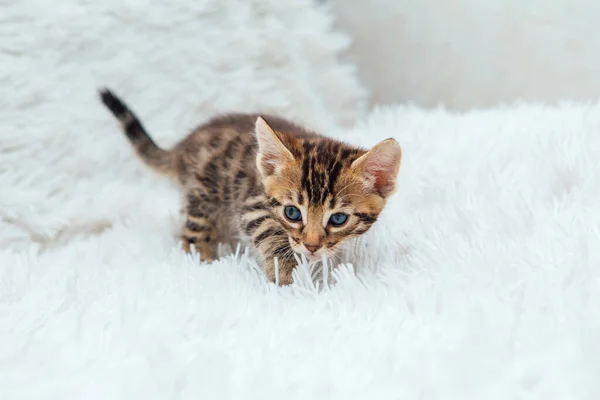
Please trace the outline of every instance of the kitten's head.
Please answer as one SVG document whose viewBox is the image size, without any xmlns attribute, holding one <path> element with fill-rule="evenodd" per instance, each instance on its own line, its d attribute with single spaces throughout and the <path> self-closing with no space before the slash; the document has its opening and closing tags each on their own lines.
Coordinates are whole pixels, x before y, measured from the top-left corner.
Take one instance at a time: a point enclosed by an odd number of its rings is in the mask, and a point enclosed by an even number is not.
<svg viewBox="0 0 600 400">
<path fill-rule="evenodd" d="M 401 148 L 395 139 L 388 139 L 381 142 L 368 151 L 323 137 L 300 137 L 273 130 L 260 116 L 256 122 L 256 134 L 259 146 L 257 157 L 257 166 L 262 178 L 267 196 L 272 200 L 272 212 L 287 232 L 292 249 L 297 253 L 305 255 L 309 260 L 321 259 L 323 255 L 330 257 L 335 254 L 340 244 L 345 240 L 365 233 L 377 219 L 385 204 L 387 198 L 394 192 L 401 159 Z"/>
</svg>

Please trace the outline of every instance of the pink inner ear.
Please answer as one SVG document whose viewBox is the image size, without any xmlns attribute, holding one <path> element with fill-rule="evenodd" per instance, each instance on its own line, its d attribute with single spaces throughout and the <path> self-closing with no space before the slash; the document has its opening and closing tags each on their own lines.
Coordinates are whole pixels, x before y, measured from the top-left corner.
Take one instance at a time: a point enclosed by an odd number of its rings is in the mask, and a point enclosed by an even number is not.
<svg viewBox="0 0 600 400">
<path fill-rule="evenodd" d="M 396 163 L 395 159 L 386 154 L 377 154 L 367 160 L 364 165 L 365 172 L 371 177 L 373 185 L 373 189 L 382 195 L 386 195 L 393 189 L 395 182 Z"/>
<path fill-rule="evenodd" d="M 389 180 L 387 175 L 384 171 L 380 170 L 374 172 L 373 175 L 375 179 L 374 185 L 377 191 L 381 192 L 384 186 L 388 185 L 389 184 Z"/>
<path fill-rule="evenodd" d="M 266 173 L 269 175 L 274 173 L 277 166 L 281 161 L 280 159 L 280 155 L 270 152 L 268 153 L 263 154 L 262 153 L 261 162 Z"/>
</svg>

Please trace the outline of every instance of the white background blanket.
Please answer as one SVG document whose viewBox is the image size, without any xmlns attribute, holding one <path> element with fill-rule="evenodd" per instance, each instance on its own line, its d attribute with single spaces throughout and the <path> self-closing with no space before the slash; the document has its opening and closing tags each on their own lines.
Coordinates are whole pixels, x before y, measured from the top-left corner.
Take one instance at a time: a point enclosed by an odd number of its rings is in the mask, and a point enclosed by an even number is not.
<svg viewBox="0 0 600 400">
<path fill-rule="evenodd" d="M 2 37 L 0 120 L 0 396 L 4 399 L 237 399 L 242 398 L 335 399 L 438 399 L 597 398 L 600 394 L 600 345 L 600 261 L 597 169 L 600 157 L 600 104 L 564 104 L 556 108 L 522 104 L 509 108 L 461 114 L 396 107 L 377 109 L 345 131 L 335 128 L 362 116 L 364 95 L 350 68 L 335 61 L 346 39 L 328 32 L 329 17 L 306 4 L 278 0 L 210 1 L 157 6 L 112 1 L 94 5 L 72 1 L 53 4 L 24 0 L 0 11 L 1 27 L 15 35 Z M 359 244 L 353 263 L 337 271 L 337 285 L 318 291 L 306 280 L 286 289 L 267 284 L 251 259 L 231 254 L 212 264 L 201 264 L 176 249 L 178 195 L 167 183 L 151 174 L 136 160 L 113 120 L 96 99 L 96 86 L 108 83 L 132 105 L 160 144 L 170 144 L 212 112 L 248 107 L 286 113 L 351 142 L 368 146 L 393 135 L 405 150 L 398 191 L 375 227 Z"/>
<path fill-rule="evenodd" d="M 489 107 L 501 103 L 512 103 L 516 98 L 553 103 L 568 99 L 582 101 L 598 98 L 600 91 L 600 4 L 597 0 L 446 0 L 369 0 L 369 6 L 365 8 L 364 0 L 321 0 L 332 5 L 338 18 L 336 25 L 353 36 L 354 41 L 348 54 L 360 69 L 360 76 L 370 89 L 375 103 L 412 102 L 428 108 L 443 104 L 454 109 L 464 110 L 473 107 Z"/>
</svg>

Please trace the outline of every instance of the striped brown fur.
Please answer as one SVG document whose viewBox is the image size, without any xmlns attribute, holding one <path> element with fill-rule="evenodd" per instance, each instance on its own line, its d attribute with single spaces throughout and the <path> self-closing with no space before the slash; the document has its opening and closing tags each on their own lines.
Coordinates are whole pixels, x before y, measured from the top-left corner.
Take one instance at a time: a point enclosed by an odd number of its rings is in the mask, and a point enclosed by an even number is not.
<svg viewBox="0 0 600 400">
<path fill-rule="evenodd" d="M 344 240 L 364 234 L 376 221 L 388 198 L 395 190 L 395 182 L 401 159 L 401 148 L 395 140 L 388 139 L 367 150 L 322 136 L 284 119 L 269 115 L 247 114 L 229 114 L 213 118 L 198 127 L 170 150 L 164 150 L 157 146 L 133 112 L 107 88 L 100 92 L 102 101 L 121 123 L 127 137 L 142 160 L 156 171 L 170 177 L 179 184 L 184 195 L 186 220 L 181 232 L 183 247 L 189 252 L 194 246 L 204 261 L 215 260 L 217 243 L 232 243 L 241 241 L 257 251 L 269 280 L 275 281 L 275 256 L 279 265 L 279 283 L 291 284 L 293 270 L 296 266 L 294 254 L 303 254 L 310 260 L 335 256 Z"/>
</svg>

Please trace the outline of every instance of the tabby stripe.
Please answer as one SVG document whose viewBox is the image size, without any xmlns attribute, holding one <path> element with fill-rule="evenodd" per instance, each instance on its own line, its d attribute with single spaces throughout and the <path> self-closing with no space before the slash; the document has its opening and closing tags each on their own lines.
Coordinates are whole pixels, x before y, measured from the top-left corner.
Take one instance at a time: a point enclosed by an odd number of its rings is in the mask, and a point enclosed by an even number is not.
<svg viewBox="0 0 600 400">
<path fill-rule="evenodd" d="M 183 236 L 183 239 L 187 241 L 188 243 L 195 244 L 197 242 L 197 238 L 195 237 Z"/>
<path fill-rule="evenodd" d="M 265 198 L 264 195 L 260 194 L 252 196 L 251 196 L 245 199 L 245 203 L 254 203 L 262 201 L 264 201 Z"/>
<path fill-rule="evenodd" d="M 232 139 L 228 143 L 223 155 L 224 156 L 224 160 L 228 160 L 233 158 L 234 153 L 237 148 L 238 142 L 236 139 Z"/>
<path fill-rule="evenodd" d="M 257 209 L 250 211 L 243 214 L 241 216 L 243 220 L 248 221 L 264 215 L 270 215 L 270 211 L 263 209 Z"/>
<path fill-rule="evenodd" d="M 255 152 L 255 148 L 252 146 L 247 146 L 243 154 L 243 159 L 246 159 Z"/>
<path fill-rule="evenodd" d="M 231 181 L 229 176 L 226 176 L 224 180 L 223 187 L 223 197 L 224 202 L 228 203 L 230 201 L 231 197 Z"/>
<path fill-rule="evenodd" d="M 359 235 L 363 234 L 369 230 L 370 229 L 370 225 L 366 226 L 364 226 L 360 228 L 353 231 L 352 234 L 355 235 Z"/>
<path fill-rule="evenodd" d="M 351 150 L 347 149 L 343 149 L 345 150 L 342 150 L 340 157 L 342 161 L 346 159 L 350 156 L 351 152 Z"/>
<path fill-rule="evenodd" d="M 322 174 L 321 177 L 319 188 L 321 195 L 320 200 L 320 204 L 324 204 L 325 202 L 325 200 L 329 192 L 325 188 L 325 176 L 328 176 L 324 174 Z"/>
<path fill-rule="evenodd" d="M 206 217 L 205 213 L 201 210 L 193 208 L 189 208 L 187 211 L 188 218 L 189 217 L 191 217 L 197 219 L 201 219 L 206 218 Z"/>
<path fill-rule="evenodd" d="M 277 257 L 280 264 L 281 266 L 282 261 L 284 262 L 288 261 L 289 262 L 294 262 L 294 260 L 293 253 L 288 252 L 290 248 L 288 244 L 288 246 L 282 246 L 271 249 L 268 252 L 270 258 L 274 258 Z"/>
<path fill-rule="evenodd" d="M 234 184 L 237 186 L 241 185 L 240 184 L 247 176 L 246 172 L 242 170 L 239 170 L 234 179 Z"/>
<path fill-rule="evenodd" d="M 209 142 L 209 144 L 212 148 L 216 148 L 220 146 L 221 142 L 221 137 L 217 134 L 213 134 Z"/>
<path fill-rule="evenodd" d="M 270 215 L 264 215 L 248 222 L 245 227 L 246 232 L 250 235 L 266 220 L 271 218 Z"/>
<path fill-rule="evenodd" d="M 270 237 L 280 234 L 284 233 L 283 232 L 280 228 L 274 227 L 270 227 L 258 235 L 253 239 L 253 242 L 255 246 L 259 246 L 261 242 Z"/>
<path fill-rule="evenodd" d="M 216 185 L 216 181 L 215 181 L 211 178 L 207 176 L 197 176 L 197 181 L 202 184 L 202 185 L 207 191 L 208 192 L 214 194 L 216 193 L 216 188 L 215 190 Z"/>
<path fill-rule="evenodd" d="M 301 181 L 304 188 L 306 189 L 306 187 L 305 183 L 307 180 L 309 172 L 309 158 L 307 154 L 305 154 L 303 159 L 302 170 L 302 177 Z"/>
<path fill-rule="evenodd" d="M 315 172 L 315 167 L 316 159 L 313 157 L 310 158 L 309 175 L 312 178 L 303 183 L 308 183 L 309 185 L 309 195 L 311 200 L 316 201 L 317 189 L 316 185 L 314 184 L 316 171 Z"/>
<path fill-rule="evenodd" d="M 328 189 L 329 193 L 333 193 L 334 190 L 334 186 L 337 180 L 342 167 L 342 164 L 336 158 L 336 160 L 328 176 Z"/>
<path fill-rule="evenodd" d="M 310 159 L 309 155 L 311 150 L 312 150 L 312 144 L 308 142 L 304 142 L 303 146 L 304 154 L 302 170 L 303 170 L 302 175 L 302 183 L 306 182 L 309 175 L 309 163 Z"/>
<path fill-rule="evenodd" d="M 362 213 L 354 213 L 354 215 L 358 217 L 361 221 L 368 224 L 373 224 L 375 221 L 376 223 L 377 218 L 374 214 Z"/>
<path fill-rule="evenodd" d="M 274 198 L 270 198 L 268 203 L 271 208 L 281 206 L 281 203 L 277 200 Z"/>
<path fill-rule="evenodd" d="M 200 207 L 201 203 L 201 198 L 195 194 L 191 193 L 190 192 L 187 196 L 187 201 L 188 207 L 193 209 L 198 208 Z"/>
<path fill-rule="evenodd" d="M 193 232 L 206 232 L 210 230 L 210 228 L 204 225 L 201 225 L 190 220 L 189 219 L 186 223 L 186 228 Z"/>
<path fill-rule="evenodd" d="M 207 242 L 207 243 L 211 241 L 211 234 L 206 232 L 202 233 L 191 232 L 187 230 L 185 230 L 183 234 L 184 239 L 185 238 L 190 240 L 187 240 L 191 243 L 196 243 L 200 240 Z"/>
<path fill-rule="evenodd" d="M 267 210 L 267 206 L 264 203 L 264 201 L 258 201 L 258 202 L 245 205 L 242 209 L 243 212 L 246 213 L 253 211 L 260 210 Z"/>
<path fill-rule="evenodd" d="M 187 210 L 187 216 L 193 218 L 191 219 L 200 220 L 208 220 L 206 214 L 204 210 L 189 206 Z"/>
</svg>

